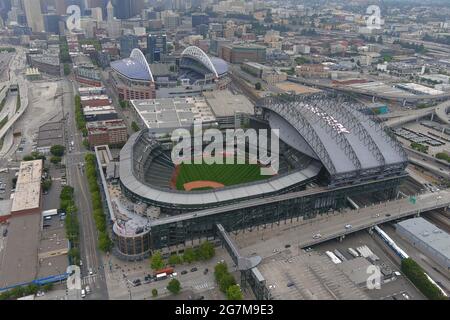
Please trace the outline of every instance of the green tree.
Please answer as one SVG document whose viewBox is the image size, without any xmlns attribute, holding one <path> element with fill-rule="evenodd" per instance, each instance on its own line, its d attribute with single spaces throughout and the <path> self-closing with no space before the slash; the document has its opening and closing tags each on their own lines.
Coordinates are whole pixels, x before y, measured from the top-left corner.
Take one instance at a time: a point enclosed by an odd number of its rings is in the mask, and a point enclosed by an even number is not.
<svg viewBox="0 0 450 320">
<path fill-rule="evenodd" d="M 219 283 L 219 289 L 224 293 L 226 293 L 228 288 L 236 284 L 236 281 L 234 277 L 229 273 L 227 273 L 223 275 L 222 276 L 219 280 L 218 285 Z"/>
<path fill-rule="evenodd" d="M 262 86 L 260 82 L 257 82 L 255 85 L 255 89 L 259 91 L 262 89 Z"/>
<path fill-rule="evenodd" d="M 140 127 L 138 125 L 134 120 L 131 125 L 131 126 L 133 130 L 133 131 L 137 132 L 140 131 Z"/>
<path fill-rule="evenodd" d="M 47 179 L 45 180 L 41 183 L 43 191 L 47 191 L 50 190 L 50 189 L 52 185 L 52 181 L 51 179 Z"/>
<path fill-rule="evenodd" d="M 34 160 L 34 157 L 30 156 L 32 155 L 28 155 L 23 157 L 23 161 L 30 161 Z"/>
<path fill-rule="evenodd" d="M 221 263 L 216 264 L 215 269 L 215 273 L 214 271 L 216 281 L 220 281 L 219 280 L 223 275 L 228 273 L 228 268 L 226 264 L 221 262 Z"/>
<path fill-rule="evenodd" d="M 402 260 L 401 265 L 401 269 L 403 272 L 413 283 L 428 299 L 435 300 L 445 300 L 446 298 L 436 286 L 426 277 L 422 268 L 411 258 L 407 258 Z"/>
<path fill-rule="evenodd" d="M 83 146 L 87 149 L 90 149 L 90 145 L 89 140 L 85 138 L 85 140 L 84 138 L 82 142 Z"/>
<path fill-rule="evenodd" d="M 61 163 L 62 159 L 61 157 L 57 156 L 53 156 L 50 158 L 50 162 L 54 164 L 58 164 Z"/>
<path fill-rule="evenodd" d="M 110 249 L 112 245 L 112 243 L 107 233 L 108 232 L 100 232 L 99 235 L 99 248 L 104 252 L 108 252 Z"/>
<path fill-rule="evenodd" d="M 54 156 L 62 157 L 63 156 L 65 151 L 65 147 L 61 145 L 53 145 L 50 150 L 50 153 Z"/>
<path fill-rule="evenodd" d="M 181 256 L 177 255 L 173 254 L 175 255 L 171 255 L 168 260 L 169 265 L 175 265 L 182 264 L 183 261 Z"/>
<path fill-rule="evenodd" d="M 183 256 L 183 260 L 188 263 L 191 263 L 196 260 L 196 256 L 194 250 L 191 248 L 187 248 L 184 252 Z"/>
<path fill-rule="evenodd" d="M 121 100 L 120 99 L 119 104 L 121 107 L 123 109 L 127 108 L 129 106 L 128 101 L 124 100 Z"/>
<path fill-rule="evenodd" d="M 64 75 L 66 76 L 70 75 L 71 71 L 70 65 L 67 63 L 65 63 L 64 66 Z"/>
<path fill-rule="evenodd" d="M 168 291 L 169 291 L 174 294 L 178 294 L 180 292 L 181 288 L 180 282 L 176 279 L 172 279 L 169 283 L 167 287 Z"/>
<path fill-rule="evenodd" d="M 208 260 L 212 258 L 215 254 L 215 250 L 214 246 L 211 242 L 207 241 L 204 241 L 199 247 L 198 253 L 199 259 L 204 260 Z"/>
<path fill-rule="evenodd" d="M 158 296 L 158 291 L 155 287 L 153 290 L 152 288 L 152 296 L 154 297 Z"/>
<path fill-rule="evenodd" d="M 230 300 L 243 300 L 243 295 L 241 289 L 238 285 L 231 285 L 226 291 L 227 299 Z"/>
<path fill-rule="evenodd" d="M 155 270 L 159 270 L 163 268 L 164 268 L 165 265 L 160 252 L 159 251 L 155 251 L 151 258 L 150 264 L 152 269 Z"/>
</svg>

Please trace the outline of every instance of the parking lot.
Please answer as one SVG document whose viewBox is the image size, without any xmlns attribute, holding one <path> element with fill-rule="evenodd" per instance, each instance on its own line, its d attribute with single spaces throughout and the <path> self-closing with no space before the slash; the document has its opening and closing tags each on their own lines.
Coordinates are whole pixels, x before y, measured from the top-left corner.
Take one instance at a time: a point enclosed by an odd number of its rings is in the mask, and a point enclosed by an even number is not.
<svg viewBox="0 0 450 320">
<path fill-rule="evenodd" d="M 342 242 L 336 241 L 330 241 L 314 247 L 313 250 L 324 254 L 327 250 L 333 252 L 336 248 L 346 258 L 350 260 L 354 258 L 348 253 L 348 248 L 352 248 L 355 249 L 362 246 L 367 246 L 380 259 L 374 263 L 377 265 L 382 265 L 387 269 L 391 269 L 391 272 L 400 271 L 399 259 L 396 259 L 389 250 L 392 250 L 387 247 L 381 239 L 376 235 L 371 236 L 367 231 L 361 231 L 347 236 Z M 372 299 L 378 300 L 381 299 L 394 299 L 391 297 L 402 299 L 420 300 L 424 299 L 423 295 L 413 286 L 405 276 L 401 275 L 394 280 L 385 282 L 382 281 L 380 289 L 373 289 L 369 290 L 365 284 L 361 284 L 365 293 Z M 409 298 L 406 298 L 402 295 L 404 294 Z"/>
</svg>

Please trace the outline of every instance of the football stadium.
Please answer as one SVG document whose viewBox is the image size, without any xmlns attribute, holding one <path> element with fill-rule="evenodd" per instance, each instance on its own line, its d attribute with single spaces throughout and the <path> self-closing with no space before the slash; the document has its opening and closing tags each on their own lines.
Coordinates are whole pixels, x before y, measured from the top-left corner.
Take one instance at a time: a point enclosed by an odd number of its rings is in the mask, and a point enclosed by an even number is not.
<svg viewBox="0 0 450 320">
<path fill-rule="evenodd" d="M 178 71 L 171 71 L 168 64 L 149 64 L 141 50 L 135 49 L 132 51 L 130 57 L 112 62 L 111 65 L 112 71 L 110 75 L 111 81 L 115 90 L 120 98 L 124 100 L 145 99 L 197 96 L 206 91 L 210 91 L 223 88 L 229 82 L 228 75 L 228 65 L 224 60 L 214 57 L 210 57 L 202 50 L 195 46 L 190 46 L 185 49 L 177 59 Z"/>
<path fill-rule="evenodd" d="M 289 219 L 307 219 L 348 206 L 350 197 L 370 193 L 381 199 L 395 198 L 399 186 L 406 176 L 407 156 L 394 136 L 377 122 L 358 110 L 365 107 L 348 96 L 334 93 L 320 93 L 300 96 L 284 95 L 263 98 L 255 107 L 255 115 L 250 117 L 248 126 L 255 129 L 279 129 L 279 154 L 273 154 L 279 158 L 277 175 L 261 176 L 260 172 L 261 164 L 173 164 L 171 154 L 174 145 L 170 137 L 156 138 L 146 129 L 132 135 L 121 151 L 118 166 L 118 184 L 124 197 L 132 203 L 158 209 L 159 216 L 144 221 L 139 228 L 133 228 L 129 221 L 119 217 L 112 217 L 120 255 L 129 258 L 145 256 L 155 249 L 173 249 L 190 241 L 215 238 L 217 234 L 217 225 L 221 224 L 227 231 L 242 230 Z"/>
</svg>

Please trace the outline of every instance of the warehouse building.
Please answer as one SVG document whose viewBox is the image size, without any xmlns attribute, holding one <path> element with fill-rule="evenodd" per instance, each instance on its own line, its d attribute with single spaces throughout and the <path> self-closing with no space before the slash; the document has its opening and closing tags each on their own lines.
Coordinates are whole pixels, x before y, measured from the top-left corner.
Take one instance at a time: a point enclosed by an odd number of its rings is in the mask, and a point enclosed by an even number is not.
<svg viewBox="0 0 450 320">
<path fill-rule="evenodd" d="M 450 235 L 437 227 L 423 218 L 417 218 L 409 219 L 401 222 L 396 225 L 396 232 L 414 246 L 447 270 L 450 271 Z"/>
<path fill-rule="evenodd" d="M 41 210 L 41 181 L 43 166 L 42 160 L 35 160 L 33 161 L 27 161 L 21 162 L 12 205 L 11 214 L 13 215 L 39 213 Z"/>
</svg>

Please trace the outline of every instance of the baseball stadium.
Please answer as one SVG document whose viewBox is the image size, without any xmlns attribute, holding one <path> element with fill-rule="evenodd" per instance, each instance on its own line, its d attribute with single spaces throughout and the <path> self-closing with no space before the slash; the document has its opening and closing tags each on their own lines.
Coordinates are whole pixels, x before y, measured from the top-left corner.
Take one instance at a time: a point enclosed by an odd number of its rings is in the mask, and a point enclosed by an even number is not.
<svg viewBox="0 0 450 320">
<path fill-rule="evenodd" d="M 279 97 L 264 98 L 259 109 L 259 119 L 252 122 L 262 127 L 279 129 L 280 135 L 279 170 L 277 174 L 272 176 L 261 176 L 258 164 L 183 164 L 176 166 L 171 162 L 171 142 L 155 141 L 145 130 L 133 135 L 122 150 L 120 158 L 120 181 L 125 192 L 133 199 L 163 208 L 168 214 L 174 214 L 224 205 L 254 198 L 258 198 L 300 190 L 312 182 L 330 188 L 398 175 L 403 172 L 406 164 L 406 157 L 402 149 L 394 138 L 388 135 L 381 126 L 357 111 L 357 103 L 344 96 L 333 97 L 322 94 L 286 98 L 285 102 Z"/>
<path fill-rule="evenodd" d="M 184 164 L 176 165 L 172 162 L 171 153 L 174 146 L 170 138 L 154 138 L 147 129 L 133 134 L 121 151 L 118 166 L 118 182 L 122 195 L 132 203 L 158 209 L 161 214 L 157 217 L 145 220 L 139 229 L 124 226 L 130 223 L 112 214 L 119 253 L 127 259 L 145 256 L 155 249 L 174 248 L 194 240 L 208 239 L 217 235 L 217 224 L 221 224 L 228 231 L 239 230 L 295 218 L 307 219 L 348 206 L 350 197 L 371 193 L 381 199 L 395 198 L 399 186 L 406 176 L 407 156 L 394 136 L 373 119 L 358 111 L 365 106 L 349 97 L 335 93 L 319 93 L 299 96 L 285 95 L 264 98 L 257 104 L 254 115 L 249 119 L 249 126 L 255 129 L 279 129 L 279 165 L 277 175 L 261 176 L 262 164 Z"/>
</svg>

